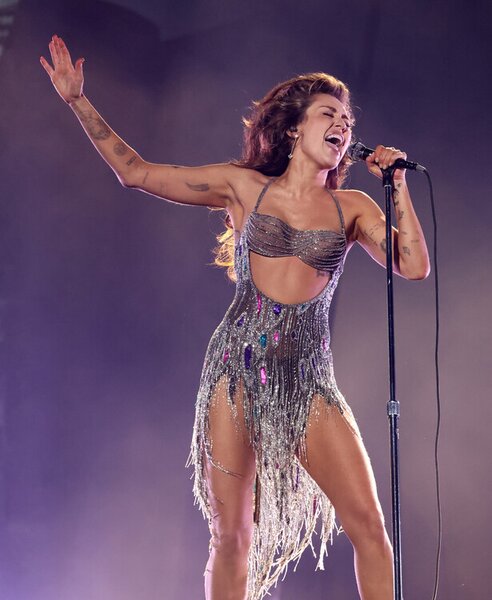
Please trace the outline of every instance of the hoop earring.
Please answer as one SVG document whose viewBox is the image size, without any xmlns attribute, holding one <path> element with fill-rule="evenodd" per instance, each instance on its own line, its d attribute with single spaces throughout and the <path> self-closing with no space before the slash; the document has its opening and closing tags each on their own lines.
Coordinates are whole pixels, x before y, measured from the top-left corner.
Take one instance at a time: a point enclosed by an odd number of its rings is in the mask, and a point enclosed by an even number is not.
<svg viewBox="0 0 492 600">
<path fill-rule="evenodd" d="M 291 151 L 288 156 L 289 160 L 292 159 L 294 152 L 296 146 L 299 138 L 299 136 L 297 133 L 294 137 L 294 142 L 292 146 Z"/>
</svg>

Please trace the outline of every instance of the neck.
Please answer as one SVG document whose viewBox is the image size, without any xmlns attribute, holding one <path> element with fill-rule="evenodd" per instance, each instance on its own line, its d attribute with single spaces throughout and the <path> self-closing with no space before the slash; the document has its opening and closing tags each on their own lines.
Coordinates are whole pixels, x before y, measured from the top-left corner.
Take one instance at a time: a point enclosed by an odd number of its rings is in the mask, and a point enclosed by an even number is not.
<svg viewBox="0 0 492 600">
<path fill-rule="evenodd" d="M 326 185 L 326 180 L 330 169 L 321 169 L 311 161 L 307 162 L 299 157 L 294 156 L 290 162 L 285 172 L 279 178 L 285 186 L 293 190 L 304 191 L 315 188 L 324 188 Z"/>
</svg>

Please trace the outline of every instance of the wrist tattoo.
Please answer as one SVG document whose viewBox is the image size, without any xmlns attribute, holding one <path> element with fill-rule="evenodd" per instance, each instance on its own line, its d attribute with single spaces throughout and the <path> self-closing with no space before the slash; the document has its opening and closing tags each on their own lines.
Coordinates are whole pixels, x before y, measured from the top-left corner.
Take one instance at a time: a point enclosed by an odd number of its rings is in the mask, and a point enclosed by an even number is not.
<svg viewBox="0 0 492 600">
<path fill-rule="evenodd" d="M 138 158 L 136 157 L 138 156 L 134 155 L 125 163 L 129 166 Z"/>
</svg>

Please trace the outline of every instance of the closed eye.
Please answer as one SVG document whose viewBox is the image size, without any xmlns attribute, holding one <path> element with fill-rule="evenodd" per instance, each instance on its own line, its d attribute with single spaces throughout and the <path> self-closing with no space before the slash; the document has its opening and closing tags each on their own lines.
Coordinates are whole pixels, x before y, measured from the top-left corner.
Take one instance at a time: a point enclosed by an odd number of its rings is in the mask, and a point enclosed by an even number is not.
<svg viewBox="0 0 492 600">
<path fill-rule="evenodd" d="M 343 118 L 344 122 L 347 129 L 353 129 L 354 125 L 354 123 L 348 122 L 350 121 L 346 118 Z M 323 115 L 326 116 L 333 118 L 335 117 L 334 113 L 330 113 L 324 112 Z"/>
</svg>

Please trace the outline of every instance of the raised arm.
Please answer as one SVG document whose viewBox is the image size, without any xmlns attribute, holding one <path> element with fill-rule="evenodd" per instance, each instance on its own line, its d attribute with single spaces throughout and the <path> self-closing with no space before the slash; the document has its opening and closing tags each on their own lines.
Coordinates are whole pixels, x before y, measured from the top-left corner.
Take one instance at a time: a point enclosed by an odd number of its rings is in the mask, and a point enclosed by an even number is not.
<svg viewBox="0 0 492 600">
<path fill-rule="evenodd" d="M 234 197 L 231 180 L 237 173 L 237 168 L 228 164 L 221 164 L 198 167 L 180 167 L 172 165 L 150 163 L 146 161 L 111 129 L 83 93 L 83 58 L 79 58 L 73 66 L 68 49 L 61 38 L 53 35 L 49 48 L 54 68 L 41 56 L 40 61 L 50 78 L 57 92 L 75 113 L 88 137 L 101 156 L 112 169 L 123 186 L 137 189 L 173 202 L 188 204 L 226 208 Z"/>
<path fill-rule="evenodd" d="M 419 221 L 414 209 L 406 182 L 404 171 L 396 170 L 394 178 L 394 205 L 397 227 L 392 229 L 393 257 L 393 271 L 406 279 L 424 279 L 430 273 L 430 263 L 425 238 Z M 377 204 L 368 196 L 361 192 L 355 192 L 357 205 L 357 216 L 355 221 L 354 238 L 368 253 L 374 260 L 383 266 L 386 266 L 386 245 L 385 232 L 386 222 L 384 214 Z M 406 158 L 405 153 L 394 149 L 378 146 L 373 154 L 367 160 L 369 171 L 381 178 L 381 172 L 379 166 L 385 168 L 392 165 L 397 158 Z"/>
</svg>

